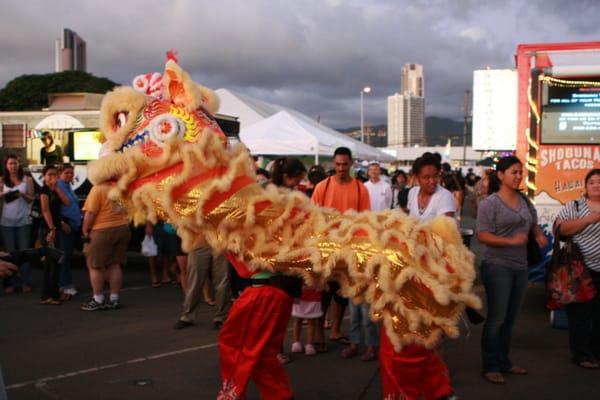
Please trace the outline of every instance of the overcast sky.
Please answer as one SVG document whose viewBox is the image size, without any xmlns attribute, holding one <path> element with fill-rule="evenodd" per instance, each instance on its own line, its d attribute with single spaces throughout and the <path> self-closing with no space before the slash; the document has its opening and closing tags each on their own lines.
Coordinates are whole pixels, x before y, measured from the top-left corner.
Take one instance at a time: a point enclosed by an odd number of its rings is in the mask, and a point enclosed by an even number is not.
<svg viewBox="0 0 600 400">
<path fill-rule="evenodd" d="M 213 88 L 226 87 L 257 98 L 295 108 L 335 128 L 359 126 L 360 105 L 359 92 L 367 84 L 374 90 L 365 97 L 365 120 L 367 124 L 386 122 L 386 97 L 400 90 L 400 73 L 403 63 L 417 63 L 425 65 L 426 114 L 460 119 L 464 91 L 472 88 L 472 70 L 484 68 L 513 68 L 516 45 L 523 43 L 600 40 L 598 21 L 600 2 L 593 0 L 422 0 L 412 1 L 390 0 L 222 0 L 214 1 L 192 0 L 97 0 L 0 0 L 0 88 L 17 75 L 54 72 L 54 41 L 66 26 L 74 30 L 87 41 L 88 72 L 126 84 L 137 74 L 161 70 L 166 49 L 178 49 L 181 65 L 200 83 Z"/>
</svg>

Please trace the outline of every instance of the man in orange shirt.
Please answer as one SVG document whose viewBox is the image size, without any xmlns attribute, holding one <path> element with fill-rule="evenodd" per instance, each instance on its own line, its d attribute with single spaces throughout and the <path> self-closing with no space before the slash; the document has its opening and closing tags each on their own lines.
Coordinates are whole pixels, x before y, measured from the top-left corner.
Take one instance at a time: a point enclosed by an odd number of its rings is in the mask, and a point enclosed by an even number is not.
<svg viewBox="0 0 600 400">
<path fill-rule="evenodd" d="M 89 275 L 93 293 L 93 297 L 87 302 L 81 305 L 81 309 L 85 311 L 95 311 L 105 309 L 119 309 L 119 294 L 122 284 L 122 274 L 121 265 L 126 263 L 126 253 L 130 236 L 127 212 L 118 204 L 107 197 L 111 187 L 108 183 L 97 186 L 93 186 L 85 202 L 83 209 L 85 213 L 82 227 L 84 248 Z M 109 301 L 105 302 L 103 291 L 105 270 L 109 279 L 110 293 Z"/>
<path fill-rule="evenodd" d="M 350 169 L 352 165 L 352 155 L 351 150 L 345 147 L 338 147 L 334 152 L 335 175 L 320 182 L 315 188 L 311 199 L 314 204 L 335 209 L 341 212 L 351 209 L 358 211 L 370 210 L 370 199 L 368 191 L 360 181 L 350 176 Z M 341 333 L 341 324 L 348 300 L 336 294 L 340 287 L 337 282 L 329 282 L 329 292 L 324 292 L 322 297 L 323 311 L 326 311 L 333 297 L 335 301 L 332 307 L 331 316 L 333 321 L 329 338 L 333 341 L 349 344 L 348 338 Z M 320 341 L 324 339 L 323 328 L 324 319 L 319 323 L 316 335 L 317 350 L 326 351 L 326 347 Z"/>
</svg>

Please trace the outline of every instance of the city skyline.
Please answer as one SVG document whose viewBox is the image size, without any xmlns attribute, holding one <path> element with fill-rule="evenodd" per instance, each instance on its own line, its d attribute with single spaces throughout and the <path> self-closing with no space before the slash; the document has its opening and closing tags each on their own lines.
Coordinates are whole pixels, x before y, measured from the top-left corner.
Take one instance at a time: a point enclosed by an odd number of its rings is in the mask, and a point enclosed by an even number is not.
<svg viewBox="0 0 600 400">
<path fill-rule="evenodd" d="M 423 65 L 427 72 L 426 115 L 461 119 L 464 91 L 472 88 L 472 71 L 489 66 L 493 68 L 514 68 L 514 54 L 519 43 L 583 41 L 597 40 L 595 16 L 600 10 L 600 4 L 586 1 L 572 3 L 560 0 L 458 1 L 401 1 L 379 0 L 366 3 L 355 0 L 309 0 L 305 2 L 255 0 L 244 2 L 228 0 L 212 4 L 182 0 L 172 4 L 154 1 L 125 1 L 114 7 L 89 0 L 73 1 L 33 1 L 0 0 L 3 12 L 0 16 L 0 47 L 4 60 L 0 67 L 0 88 L 12 79 L 23 74 L 48 73 L 54 70 L 54 40 L 63 27 L 68 27 L 86 39 L 87 48 L 87 71 L 127 85 L 138 74 L 162 70 L 167 49 L 177 49 L 182 67 L 187 69 L 195 80 L 211 88 L 225 87 L 270 102 L 296 109 L 334 128 L 358 126 L 360 122 L 360 90 L 367 85 L 373 89 L 364 99 L 365 126 L 386 123 L 387 97 L 398 89 L 398 72 L 404 64 L 410 62 Z"/>
</svg>

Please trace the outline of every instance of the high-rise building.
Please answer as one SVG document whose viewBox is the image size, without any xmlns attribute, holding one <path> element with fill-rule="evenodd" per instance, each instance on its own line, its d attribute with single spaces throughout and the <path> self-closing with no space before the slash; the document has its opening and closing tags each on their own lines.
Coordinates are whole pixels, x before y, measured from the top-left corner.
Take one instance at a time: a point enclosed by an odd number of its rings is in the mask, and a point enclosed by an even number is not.
<svg viewBox="0 0 600 400">
<path fill-rule="evenodd" d="M 403 113 L 404 115 L 404 100 L 403 95 L 397 93 L 391 96 L 388 96 L 387 109 L 387 126 L 388 146 L 395 147 L 402 147 L 405 142 L 404 135 L 405 132 L 403 128 L 404 122 Z"/>
<path fill-rule="evenodd" d="M 397 93 L 388 97 L 388 123 L 387 127 L 388 147 L 408 147 L 416 145 L 425 145 L 424 97 L 419 97 L 405 92 L 402 94 Z"/>
<path fill-rule="evenodd" d="M 405 64 L 402 68 L 401 79 L 401 83 L 402 93 L 409 93 L 414 96 L 421 97 L 425 97 L 424 78 L 423 66 L 419 64 Z"/>
<path fill-rule="evenodd" d="M 55 40 L 55 71 L 58 72 L 73 70 L 81 71 L 85 72 L 87 68 L 86 63 L 86 42 L 75 32 L 67 28 L 63 28 L 62 38 Z"/>
<path fill-rule="evenodd" d="M 424 89 L 424 79 L 423 66 L 418 64 L 406 64 L 402 67 L 401 82 L 401 92 L 388 97 L 388 147 L 407 147 L 425 144 L 425 112 Z"/>
</svg>

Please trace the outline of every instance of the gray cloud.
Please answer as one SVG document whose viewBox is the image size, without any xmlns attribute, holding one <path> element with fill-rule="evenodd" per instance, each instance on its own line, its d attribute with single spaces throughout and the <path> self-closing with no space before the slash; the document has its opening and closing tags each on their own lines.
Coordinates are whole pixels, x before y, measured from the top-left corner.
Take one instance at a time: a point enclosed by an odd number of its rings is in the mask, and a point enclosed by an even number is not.
<svg viewBox="0 0 600 400">
<path fill-rule="evenodd" d="M 162 70 L 165 50 L 178 48 L 182 66 L 198 81 L 210 87 L 225 87 L 298 109 L 334 127 L 359 125 L 359 92 L 364 85 L 371 85 L 374 91 L 365 98 L 365 115 L 368 123 L 386 122 L 386 97 L 399 90 L 400 70 L 404 63 L 412 62 L 424 64 L 426 77 L 426 108 L 428 114 L 457 118 L 461 116 L 463 91 L 471 88 L 473 70 L 487 67 L 510 68 L 514 66 L 514 54 L 519 43 L 585 41 L 597 38 L 594 18 L 600 9 L 594 1 L 514 0 L 504 2 L 468 0 L 442 1 L 408 1 L 384 0 L 365 2 L 357 0 L 309 0 L 305 1 L 225 0 L 218 2 L 183 0 L 173 2 L 132 0 L 116 2 L 52 0 L 22 1 L 0 0 L 0 45 L 3 61 L 0 65 L 0 86 L 19 74 L 52 72 L 54 64 L 54 42 L 64 26 L 74 29 L 87 41 L 89 72 L 127 84 L 139 73 Z"/>
</svg>

